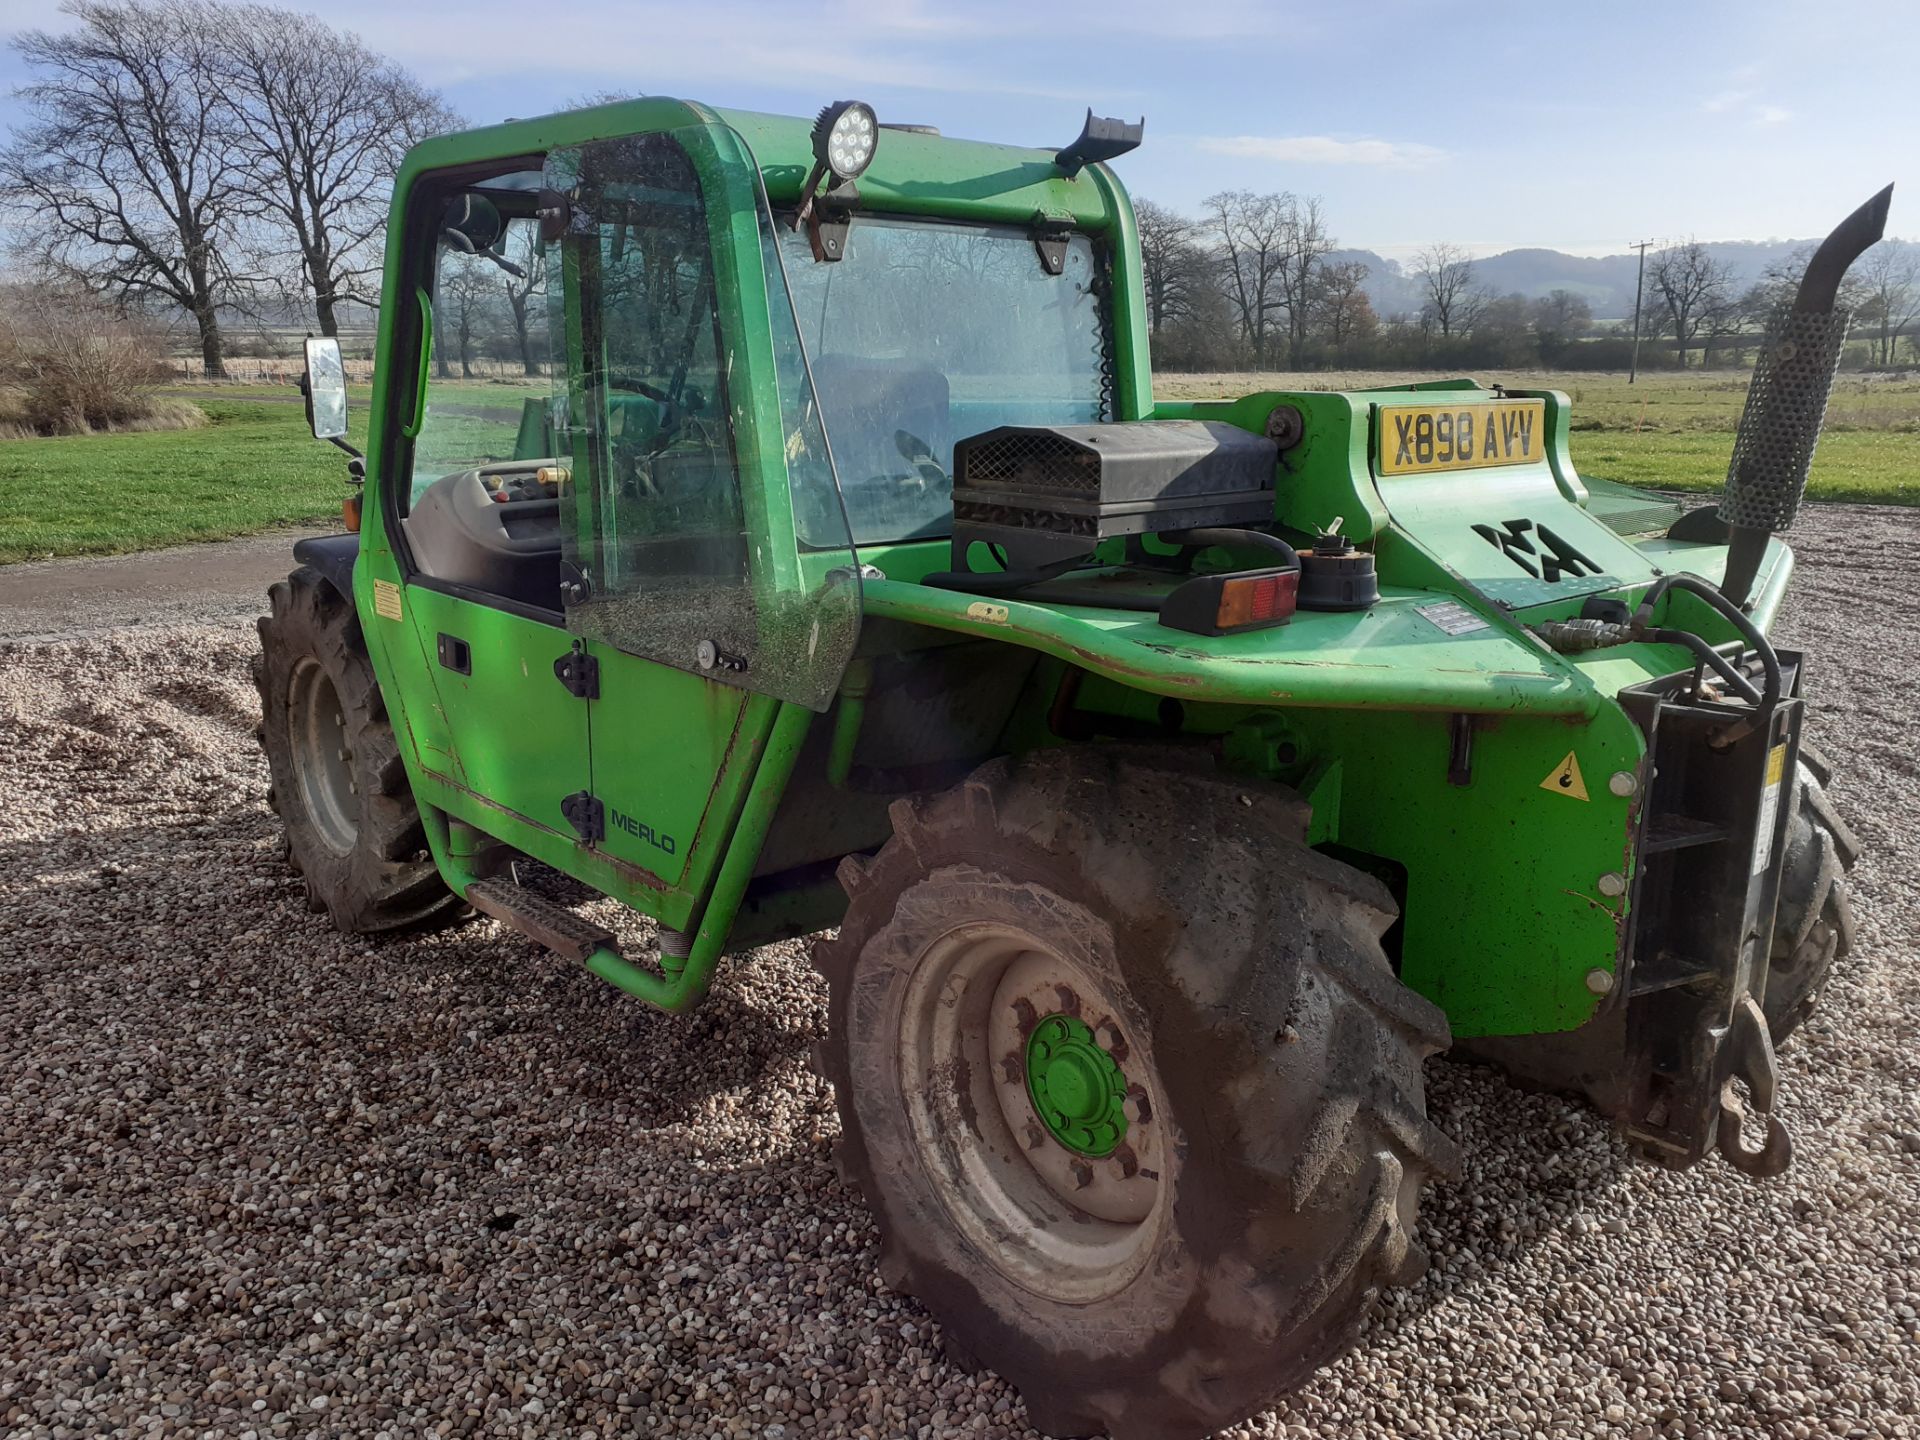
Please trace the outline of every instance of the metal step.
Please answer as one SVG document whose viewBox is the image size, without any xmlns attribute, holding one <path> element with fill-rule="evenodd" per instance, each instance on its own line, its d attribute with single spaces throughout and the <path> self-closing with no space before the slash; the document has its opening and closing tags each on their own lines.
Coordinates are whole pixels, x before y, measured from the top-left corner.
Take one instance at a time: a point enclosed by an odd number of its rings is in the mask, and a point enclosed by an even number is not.
<svg viewBox="0 0 1920 1440">
<path fill-rule="evenodd" d="M 493 878 L 476 881 L 465 890 L 465 898 L 474 908 L 495 918 L 566 959 L 581 964 L 601 948 L 617 949 L 614 934 L 578 915 L 573 911 L 508 880 Z"/>
</svg>

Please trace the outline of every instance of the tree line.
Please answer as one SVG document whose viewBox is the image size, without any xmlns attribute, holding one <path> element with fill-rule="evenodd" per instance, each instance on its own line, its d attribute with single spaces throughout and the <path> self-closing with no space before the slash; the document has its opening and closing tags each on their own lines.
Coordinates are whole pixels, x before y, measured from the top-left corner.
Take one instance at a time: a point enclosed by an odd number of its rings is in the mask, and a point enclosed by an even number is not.
<svg viewBox="0 0 1920 1440">
<path fill-rule="evenodd" d="M 1319 198 L 1233 189 L 1210 196 L 1196 217 L 1147 200 L 1136 201 L 1147 309 L 1156 366 L 1184 370 L 1395 368 L 1480 365 L 1626 369 L 1632 338 L 1621 326 L 1598 326 L 1587 298 L 1564 288 L 1539 297 L 1497 293 L 1481 282 L 1468 250 L 1442 241 L 1419 250 L 1405 274 L 1415 282 L 1418 307 L 1379 315 L 1367 290 L 1369 267 L 1357 259 L 1340 259 Z M 1791 297 L 1812 247 L 1801 250 L 1742 288 L 1734 271 L 1698 241 L 1666 244 L 1647 258 L 1640 328 L 1645 364 L 1736 363 L 1758 342 L 1775 311 Z M 1853 311 L 1868 364 L 1893 365 L 1904 339 L 1909 358 L 1920 358 L 1920 245 L 1888 240 L 1867 253 L 1849 278 L 1841 303 Z"/>
<path fill-rule="evenodd" d="M 224 374 L 224 318 L 274 307 L 310 315 L 321 334 L 338 334 L 343 307 L 378 306 L 387 197 L 403 153 L 415 142 L 461 123 L 436 93 L 348 32 L 256 0 L 67 0 L 71 30 L 26 32 L 12 42 L 33 77 L 19 92 L 26 114 L 0 152 L 0 208 L 38 281 L 109 298 L 131 312 L 189 316 L 207 377 Z M 1136 205 L 1155 362 L 1163 368 L 1208 370 L 1531 365 L 1625 368 L 1630 341 L 1615 328 L 1602 330 L 1584 296 L 1564 289 L 1536 298 L 1490 291 L 1465 248 L 1440 242 L 1419 251 L 1408 270 L 1421 303 L 1382 316 L 1369 296 L 1367 265 L 1340 257 L 1319 197 L 1232 189 L 1209 197 L 1196 217 L 1144 200 Z M 1797 279 L 1801 255 L 1746 288 L 1705 247 L 1687 240 L 1648 256 L 1641 329 L 1650 363 L 1738 362 Z M 510 284 L 497 272 L 453 275 L 439 320 L 463 369 L 479 349 L 507 352 L 532 373 L 541 302 L 532 253 L 522 259 L 533 283 Z M 1889 240 L 1856 265 L 1846 298 L 1868 338 L 1870 363 L 1893 365 L 1920 319 L 1920 247 Z"/>
<path fill-rule="evenodd" d="M 387 198 L 401 157 L 412 143 L 461 123 L 435 92 L 352 36 L 307 16 L 261 4 L 198 0 L 70 0 L 64 10 L 79 23 L 69 31 L 27 31 L 12 43 L 34 77 L 19 91 L 27 115 L 0 151 L 0 197 L 23 257 L 50 283 L 73 285 L 136 310 L 175 310 L 191 318 L 206 376 L 224 375 L 223 317 L 271 302 L 311 313 L 321 334 L 337 334 L 342 307 L 378 304 Z"/>
</svg>

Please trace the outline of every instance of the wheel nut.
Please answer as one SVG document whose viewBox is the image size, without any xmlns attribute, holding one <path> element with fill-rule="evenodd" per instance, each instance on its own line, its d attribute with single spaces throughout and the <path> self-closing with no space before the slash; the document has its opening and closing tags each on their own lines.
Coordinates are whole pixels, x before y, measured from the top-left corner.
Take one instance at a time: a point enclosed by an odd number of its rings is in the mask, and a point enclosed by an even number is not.
<svg viewBox="0 0 1920 1440">
<path fill-rule="evenodd" d="M 1123 1143 L 1117 1147 L 1110 1158 L 1118 1167 L 1123 1179 L 1132 1179 L 1138 1174 L 1140 1169 L 1137 1156 L 1131 1147 Z"/>
<path fill-rule="evenodd" d="M 1025 1060 L 1019 1052 L 1010 1052 L 1001 1059 L 1004 1083 L 1013 1084 L 1025 1083 L 1027 1077 L 1027 1069 Z"/>
<path fill-rule="evenodd" d="M 1082 1161 L 1074 1161 L 1070 1169 L 1075 1182 L 1076 1188 L 1083 1189 L 1088 1187 L 1093 1183 L 1094 1175 L 1091 1167 Z"/>
<path fill-rule="evenodd" d="M 1081 999 L 1069 985 L 1061 984 L 1055 987 L 1059 1012 L 1072 1016 L 1078 1016 L 1081 1011 Z"/>
<path fill-rule="evenodd" d="M 1152 1119 L 1152 1111 L 1148 1096 L 1142 1087 L 1136 1085 L 1129 1088 L 1123 1102 L 1123 1112 L 1129 1124 L 1135 1126 L 1146 1124 Z"/>
<path fill-rule="evenodd" d="M 1038 1149 L 1045 1143 L 1046 1135 L 1042 1128 L 1036 1123 L 1029 1121 L 1025 1127 L 1025 1137 L 1027 1148 L 1032 1149 Z"/>
<path fill-rule="evenodd" d="M 1014 1001 L 1012 1007 L 1020 1030 L 1023 1035 L 1031 1032 L 1039 1020 L 1037 1012 L 1031 1001 L 1023 996 Z"/>
<path fill-rule="evenodd" d="M 1124 1058 L 1127 1052 L 1127 1047 L 1123 1036 L 1114 1022 L 1110 1019 L 1101 1022 L 1094 1030 L 1095 1043 L 1104 1051 L 1118 1058 Z"/>
</svg>

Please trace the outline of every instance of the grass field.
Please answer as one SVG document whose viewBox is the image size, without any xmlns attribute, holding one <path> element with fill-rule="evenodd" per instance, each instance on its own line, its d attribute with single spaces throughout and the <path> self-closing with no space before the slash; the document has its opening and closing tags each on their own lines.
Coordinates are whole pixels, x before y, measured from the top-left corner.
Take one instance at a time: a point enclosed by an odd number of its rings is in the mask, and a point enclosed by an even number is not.
<svg viewBox="0 0 1920 1440">
<path fill-rule="evenodd" d="M 285 386 L 187 386 L 169 393 L 188 396 L 208 412 L 212 426 L 190 431 L 0 441 L 0 563 L 57 556 L 120 552 L 239 535 L 288 524 L 323 522 L 338 514 L 345 472 L 344 455 L 310 439 L 300 406 Z M 1584 476 L 1662 488 L 1712 492 L 1721 485 L 1745 393 L 1745 376 L 1656 374 L 1629 388 L 1623 376 L 1580 374 L 1498 376 L 1513 386 L 1564 389 L 1573 399 L 1575 463 Z M 1920 381 L 1847 376 L 1837 383 L 1809 489 L 1816 498 L 1920 505 Z M 1422 377 L 1374 373 L 1299 375 L 1163 375 L 1155 383 L 1161 398 L 1223 398 L 1256 390 L 1360 387 Z M 439 382 L 443 399 L 516 411 L 525 395 L 544 392 L 548 382 Z M 364 431 L 368 395 L 355 386 L 351 407 L 358 435 Z"/>
<path fill-rule="evenodd" d="M 1656 488 L 1710 492 L 1721 489 L 1746 393 L 1746 375 L 1650 373 L 1629 387 L 1624 376 L 1583 373 L 1532 373 L 1482 377 L 1522 388 L 1563 390 L 1571 398 L 1573 462 L 1582 476 Z M 1843 375 L 1837 380 L 1810 478 L 1809 495 L 1821 499 L 1920 505 L 1920 380 Z M 1435 376 L 1406 373 L 1353 372 L 1344 374 L 1166 375 L 1155 378 L 1156 396 L 1172 399 L 1225 398 L 1258 389 L 1322 389 L 1373 386 Z"/>
<path fill-rule="evenodd" d="M 310 437 L 300 405 L 235 398 L 208 389 L 195 396 L 212 423 L 208 428 L 182 431 L 0 441 L 0 563 L 69 555 L 115 553 L 232 536 L 337 516 L 345 491 L 346 456 Z M 356 419 L 364 427 L 364 404 Z"/>
</svg>

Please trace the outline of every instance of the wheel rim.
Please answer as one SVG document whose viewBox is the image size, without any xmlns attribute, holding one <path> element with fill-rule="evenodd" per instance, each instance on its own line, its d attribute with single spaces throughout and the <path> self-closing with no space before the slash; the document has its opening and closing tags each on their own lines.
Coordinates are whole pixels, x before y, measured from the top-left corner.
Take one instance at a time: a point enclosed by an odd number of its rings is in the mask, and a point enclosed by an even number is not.
<svg viewBox="0 0 1920 1440">
<path fill-rule="evenodd" d="M 297 664 L 289 681 L 288 719 L 293 767 L 303 806 L 316 832 L 329 848 L 343 855 L 353 850 L 357 836 L 358 796 L 344 711 L 330 676 L 316 660 L 306 657 Z"/>
<path fill-rule="evenodd" d="M 899 1075 L 910 1128 L 953 1222 L 996 1269 L 1023 1288 L 1048 1299 L 1082 1304 L 1117 1292 L 1139 1273 L 1151 1253 L 1166 1208 L 1165 1143 L 1150 1056 L 1141 1037 L 1128 1035 L 1112 997 L 1088 969 L 1015 928 L 990 923 L 963 927 L 937 940 L 923 953 L 903 1001 Z"/>
</svg>

